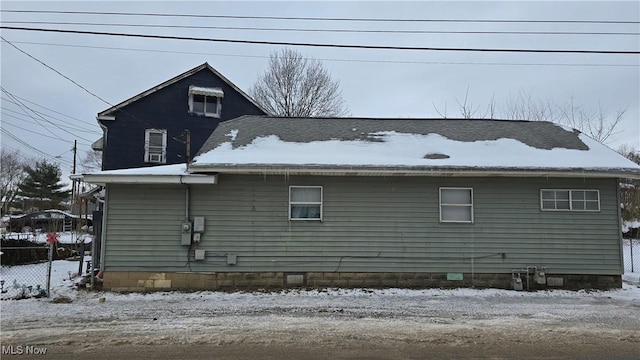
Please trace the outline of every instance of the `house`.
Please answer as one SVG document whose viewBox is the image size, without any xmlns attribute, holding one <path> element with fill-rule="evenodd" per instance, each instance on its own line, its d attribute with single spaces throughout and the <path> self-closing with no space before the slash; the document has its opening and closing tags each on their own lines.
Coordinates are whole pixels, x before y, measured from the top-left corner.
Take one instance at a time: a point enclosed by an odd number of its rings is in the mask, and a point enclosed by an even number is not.
<svg viewBox="0 0 640 360">
<path fill-rule="evenodd" d="M 195 154 L 220 122 L 244 115 L 263 115 L 267 113 L 251 98 L 207 63 L 204 63 L 99 113 L 97 117 L 98 122 L 103 131 L 103 137 L 93 144 L 92 148 L 97 151 L 102 151 L 102 170 L 109 170 L 182 163 L 187 162 L 189 157 Z"/>
<path fill-rule="evenodd" d="M 290 286 L 331 287 L 492 287 L 517 289 L 550 288 L 620 288 L 623 270 L 618 178 L 640 178 L 640 166 L 577 131 L 547 122 L 484 120 L 325 118 L 292 118 L 244 116 L 220 124 L 203 146 L 198 156 L 190 163 L 150 168 L 106 171 L 83 175 L 85 181 L 107 186 L 101 269 L 105 288 L 117 290 L 280 288 Z"/>
<path fill-rule="evenodd" d="M 258 104 L 240 89 L 206 62 L 97 114 L 97 120 L 103 131 L 103 136 L 91 145 L 93 150 L 102 152 L 102 170 L 124 169 L 182 163 L 186 163 L 198 150 L 220 122 L 244 115 L 263 115 L 267 113 Z M 93 199 L 94 193 L 102 199 L 100 189 L 92 189 L 83 201 L 88 202 Z M 95 246 L 100 249 L 101 227 L 94 227 L 96 237 Z M 100 265 L 100 253 L 94 255 L 93 264 Z M 101 209 L 93 213 L 94 218 L 102 218 Z M 75 213 L 83 213 L 81 208 Z"/>
</svg>

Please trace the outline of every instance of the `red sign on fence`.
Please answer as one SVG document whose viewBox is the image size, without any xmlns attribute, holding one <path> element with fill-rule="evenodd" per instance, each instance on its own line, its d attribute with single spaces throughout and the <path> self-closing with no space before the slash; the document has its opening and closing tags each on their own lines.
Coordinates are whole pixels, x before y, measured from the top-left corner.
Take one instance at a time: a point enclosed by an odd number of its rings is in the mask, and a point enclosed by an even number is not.
<svg viewBox="0 0 640 360">
<path fill-rule="evenodd" d="M 57 243 L 59 240 L 59 234 L 58 234 L 55 232 L 51 232 L 47 233 L 47 240 L 46 238 L 47 243 Z"/>
</svg>

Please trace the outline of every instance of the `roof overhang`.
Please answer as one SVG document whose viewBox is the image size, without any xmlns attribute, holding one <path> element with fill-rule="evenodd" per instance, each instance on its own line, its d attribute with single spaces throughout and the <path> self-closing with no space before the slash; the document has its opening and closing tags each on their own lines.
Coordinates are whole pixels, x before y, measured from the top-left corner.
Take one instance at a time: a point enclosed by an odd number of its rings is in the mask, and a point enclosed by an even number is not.
<svg viewBox="0 0 640 360">
<path fill-rule="evenodd" d="M 235 165 L 214 164 L 216 165 L 207 165 L 189 166 L 189 172 L 196 174 L 208 173 L 229 174 L 287 175 L 343 176 L 416 176 L 439 177 L 554 177 L 577 178 L 621 178 L 640 179 L 640 172 L 634 169 L 574 169 L 552 168 L 499 168 L 437 167 L 384 167 L 336 166 L 332 167 L 307 165 L 303 166 L 296 165 L 288 166 Z"/>
<path fill-rule="evenodd" d="M 193 94 L 216 97 L 224 97 L 224 93 L 222 89 L 220 88 L 213 88 L 207 87 L 193 86 L 193 85 L 189 87 L 189 94 Z"/>
<path fill-rule="evenodd" d="M 169 175 L 160 175 L 156 174 L 142 175 L 120 174 L 85 174 L 81 175 L 72 175 L 71 178 L 74 179 L 81 180 L 88 183 L 100 185 L 113 184 L 207 184 L 211 185 L 219 183 L 218 182 L 216 174 L 205 175 L 199 174 Z"/>
</svg>

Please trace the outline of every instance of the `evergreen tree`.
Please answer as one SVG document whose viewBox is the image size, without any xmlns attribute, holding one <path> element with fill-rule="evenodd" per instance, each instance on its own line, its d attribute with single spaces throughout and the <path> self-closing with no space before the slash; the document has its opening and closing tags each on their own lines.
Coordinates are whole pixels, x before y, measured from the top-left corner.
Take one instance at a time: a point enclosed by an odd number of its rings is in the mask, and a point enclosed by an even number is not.
<svg viewBox="0 0 640 360">
<path fill-rule="evenodd" d="M 19 196 L 33 200 L 42 208 L 60 208 L 60 204 L 69 194 L 69 190 L 61 190 L 66 184 L 61 183 L 61 170 L 57 164 L 48 163 L 46 160 L 36 162 L 34 167 L 29 166 L 25 166 L 25 171 L 27 175 L 25 179 L 19 188 Z"/>
</svg>

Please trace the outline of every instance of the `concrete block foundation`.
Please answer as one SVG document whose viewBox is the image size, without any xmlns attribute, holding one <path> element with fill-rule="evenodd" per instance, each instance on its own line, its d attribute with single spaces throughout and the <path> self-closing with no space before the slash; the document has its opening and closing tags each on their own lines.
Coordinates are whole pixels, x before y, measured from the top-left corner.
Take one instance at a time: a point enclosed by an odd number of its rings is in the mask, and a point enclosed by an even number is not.
<svg viewBox="0 0 640 360">
<path fill-rule="evenodd" d="M 232 273 L 218 272 L 208 273 L 176 272 L 105 271 L 103 276 L 103 289 L 121 292 L 138 292 L 180 290 L 188 291 L 209 290 L 231 291 L 242 290 L 277 290 L 285 288 L 405 288 L 414 289 L 437 288 L 489 288 L 512 289 L 512 274 L 462 274 L 461 279 L 449 280 L 446 273 L 400 273 L 384 272 L 368 273 L 310 272 L 306 273 L 264 272 L 236 272 Z M 527 284 L 526 275 L 523 279 L 523 290 L 560 289 L 592 289 L 603 290 L 622 287 L 621 275 L 575 275 L 547 274 L 548 283 L 541 285 L 536 284 L 530 278 Z"/>
</svg>

